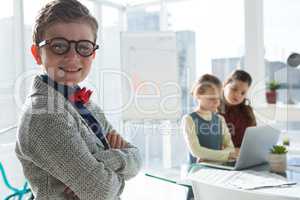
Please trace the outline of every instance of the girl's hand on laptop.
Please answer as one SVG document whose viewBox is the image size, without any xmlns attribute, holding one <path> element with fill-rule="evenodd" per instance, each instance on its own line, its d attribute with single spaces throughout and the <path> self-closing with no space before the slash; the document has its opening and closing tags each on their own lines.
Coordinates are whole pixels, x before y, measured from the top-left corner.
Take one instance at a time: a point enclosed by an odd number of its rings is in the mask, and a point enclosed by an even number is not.
<svg viewBox="0 0 300 200">
<path fill-rule="evenodd" d="M 239 149 L 238 148 L 234 150 L 235 151 L 230 152 L 228 159 L 229 161 L 236 160 L 239 156 Z"/>
</svg>

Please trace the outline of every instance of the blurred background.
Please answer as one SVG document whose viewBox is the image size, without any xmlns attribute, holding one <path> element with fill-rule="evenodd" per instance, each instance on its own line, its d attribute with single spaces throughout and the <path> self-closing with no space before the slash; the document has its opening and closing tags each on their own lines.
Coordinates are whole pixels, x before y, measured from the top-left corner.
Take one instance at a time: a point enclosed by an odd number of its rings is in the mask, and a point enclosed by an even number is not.
<svg viewBox="0 0 300 200">
<path fill-rule="evenodd" d="M 272 125 L 291 139 L 291 146 L 296 152 L 300 135 L 299 130 L 300 102 L 300 69 L 288 66 L 286 62 L 288 56 L 293 52 L 300 52 L 299 38 L 300 28 L 297 24 L 300 19 L 300 1 L 296 0 L 172 0 L 79 0 L 86 5 L 97 19 L 100 26 L 97 42 L 100 46 L 91 72 L 84 85 L 94 90 L 92 98 L 102 107 L 109 121 L 125 138 L 139 147 L 144 159 L 143 170 L 138 177 L 129 181 L 123 195 L 123 199 L 185 199 L 186 187 L 168 184 L 143 175 L 148 170 L 160 167 L 169 168 L 186 164 L 187 150 L 180 129 L 180 120 L 183 115 L 193 110 L 194 103 L 189 94 L 192 84 L 196 78 L 205 73 L 213 73 L 223 81 L 234 69 L 244 69 L 252 75 L 254 83 L 248 95 L 259 123 Z M 37 11 L 49 0 L 3 0 L 0 7 L 0 109 L 0 159 L 10 184 L 19 188 L 23 186 L 25 180 L 21 168 L 14 155 L 15 134 L 19 115 L 35 74 L 41 73 L 40 67 L 35 64 L 30 52 L 32 41 L 32 28 Z M 268 85 L 272 80 L 279 84 L 276 102 L 267 102 L 266 95 Z M 3 182 L 0 173 L 0 199 L 12 192 Z"/>
</svg>

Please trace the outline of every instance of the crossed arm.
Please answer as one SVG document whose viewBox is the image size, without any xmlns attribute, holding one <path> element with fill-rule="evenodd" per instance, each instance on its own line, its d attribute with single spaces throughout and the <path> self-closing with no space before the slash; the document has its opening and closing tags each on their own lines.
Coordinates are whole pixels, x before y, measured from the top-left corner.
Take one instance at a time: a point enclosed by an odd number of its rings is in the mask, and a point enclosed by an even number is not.
<svg viewBox="0 0 300 200">
<path fill-rule="evenodd" d="M 31 157 L 33 162 L 39 167 L 66 185 L 72 191 L 76 194 L 76 198 L 88 200 L 102 199 L 116 199 L 122 192 L 124 185 L 124 180 L 137 174 L 140 167 L 140 157 L 137 149 L 114 135 L 110 136 L 108 134 L 108 139 L 113 146 L 117 147 L 124 146 L 125 148 L 118 149 L 114 148 L 107 150 L 99 151 L 94 154 L 90 152 L 79 131 L 78 126 L 75 121 L 70 120 L 70 116 L 66 116 L 61 113 L 56 114 L 40 114 L 31 118 L 29 145 L 29 149 L 26 154 Z"/>
<path fill-rule="evenodd" d="M 126 153 L 129 153 L 128 148 L 135 148 L 132 146 L 125 140 L 114 130 L 112 131 L 106 135 L 107 141 L 109 142 L 111 149 L 112 147 L 111 151 L 122 151 L 117 153 L 120 153 L 126 151 L 128 152 L 124 153 L 123 158 L 122 157 L 119 159 L 124 159 L 124 156 L 126 156 Z M 140 169 L 133 170 L 131 171 L 125 167 L 124 166 L 123 171 L 119 171 L 120 174 L 123 174 L 123 176 L 125 179 L 126 180 L 136 175 L 136 172 Z M 66 198 L 72 200 L 79 200 L 78 196 L 68 187 L 66 187 L 64 191 Z M 131 160 L 127 158 L 128 159 L 125 159 L 124 165 L 126 165 L 125 163 L 128 163 L 128 165 L 134 165 L 134 163 L 130 164 L 130 162 L 134 162 L 134 160 Z M 99 154 L 93 154 L 93 155 L 97 160 L 97 157 L 101 158 L 101 155 Z M 131 156 L 134 157 L 132 154 Z M 130 156 L 130 155 L 128 156 L 129 158 Z M 126 171 L 127 169 L 127 173 Z"/>
</svg>

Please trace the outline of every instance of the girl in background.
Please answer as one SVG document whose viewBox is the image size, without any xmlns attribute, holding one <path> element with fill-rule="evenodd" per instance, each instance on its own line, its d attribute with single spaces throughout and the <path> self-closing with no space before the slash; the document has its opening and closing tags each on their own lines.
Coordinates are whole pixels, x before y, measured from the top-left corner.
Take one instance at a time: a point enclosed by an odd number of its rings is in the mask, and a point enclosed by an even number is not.
<svg viewBox="0 0 300 200">
<path fill-rule="evenodd" d="M 219 113 L 224 117 L 230 132 L 233 143 L 236 148 L 240 148 L 244 135 L 246 128 L 252 126 L 256 126 L 256 121 L 255 116 L 249 102 L 246 98 L 247 94 L 252 82 L 252 78 L 246 71 L 240 70 L 235 70 L 227 79 L 224 83 L 223 90 L 223 99 L 218 109 Z"/>
<path fill-rule="evenodd" d="M 205 74 L 195 84 L 192 90 L 192 95 L 197 101 L 197 106 L 194 112 L 191 113 L 184 116 L 182 122 L 182 126 L 184 137 L 190 152 L 189 159 L 190 163 L 200 162 L 205 160 L 210 161 L 222 161 L 235 160 L 240 152 L 235 150 L 231 140 L 231 136 L 224 119 L 221 115 L 217 114 L 217 109 L 220 105 L 220 99 L 222 92 L 222 85 L 219 79 L 213 75 Z M 187 199 L 190 200 L 194 197 L 192 189 L 188 189 Z"/>
<path fill-rule="evenodd" d="M 190 158 L 190 162 L 193 163 L 197 160 L 224 161 L 236 159 L 237 154 L 234 150 L 234 147 L 231 140 L 231 136 L 223 117 L 216 113 L 220 103 L 220 99 L 222 91 L 222 85 L 218 78 L 212 75 L 207 74 L 204 75 L 197 81 L 192 90 L 192 95 L 197 101 L 197 107 L 194 112 L 191 113 L 184 116 L 182 122 L 184 137 L 191 154 Z"/>
</svg>

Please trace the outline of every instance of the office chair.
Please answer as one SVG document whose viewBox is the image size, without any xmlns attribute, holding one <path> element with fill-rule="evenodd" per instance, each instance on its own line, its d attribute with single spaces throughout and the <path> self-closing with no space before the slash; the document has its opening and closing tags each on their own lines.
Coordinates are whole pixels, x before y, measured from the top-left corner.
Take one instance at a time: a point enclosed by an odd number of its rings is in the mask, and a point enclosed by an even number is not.
<svg viewBox="0 0 300 200">
<path fill-rule="evenodd" d="M 7 173 L 5 172 L 4 165 L 8 165 L 13 166 L 13 170 L 15 170 L 18 168 L 15 168 L 18 162 L 15 156 L 14 150 L 15 140 L 15 132 L 17 127 L 16 126 L 12 126 L 2 130 L 0 130 L 0 136 L 1 134 L 0 142 L 1 140 L 0 147 L 0 183 L 2 182 L 1 180 L 3 180 L 4 186 L 9 189 L 10 193 L 10 194 L 2 199 L 7 200 L 12 200 L 16 199 L 20 200 L 24 199 L 28 200 L 29 196 L 33 197 L 30 189 L 26 180 L 25 182 L 21 188 L 17 188 L 12 186 L 9 182 L 7 177 Z M 16 171 L 18 172 L 14 171 L 14 173 L 18 174 L 22 172 L 18 170 Z M 32 199 L 34 198 L 29 198 Z"/>
<path fill-rule="evenodd" d="M 32 196 L 30 188 L 29 189 L 28 184 L 26 181 L 22 188 L 19 189 L 14 187 L 10 184 L 8 180 L 3 166 L 1 162 L 0 163 L 0 170 L 4 184 L 8 189 L 12 191 L 12 194 L 9 195 L 4 198 L 4 200 L 10 200 L 14 198 L 18 197 L 18 200 L 22 200 L 25 196 L 26 194 L 31 195 L 30 199 L 32 199 Z"/>
</svg>

